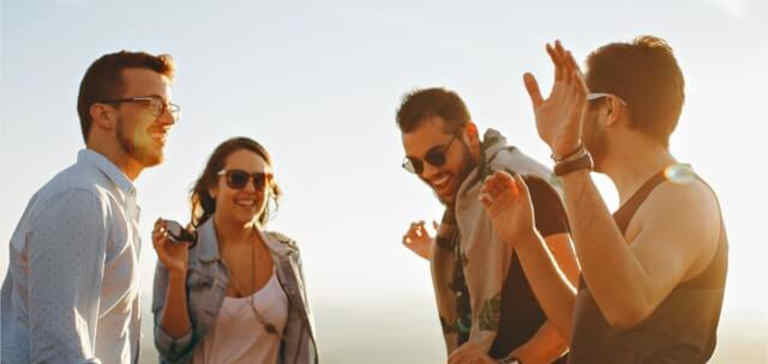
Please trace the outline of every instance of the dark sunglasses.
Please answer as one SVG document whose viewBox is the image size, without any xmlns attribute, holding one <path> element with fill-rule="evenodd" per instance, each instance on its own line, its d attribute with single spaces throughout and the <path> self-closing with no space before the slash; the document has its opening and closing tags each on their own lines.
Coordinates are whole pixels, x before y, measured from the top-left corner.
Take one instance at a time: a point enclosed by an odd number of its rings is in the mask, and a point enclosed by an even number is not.
<svg viewBox="0 0 768 364">
<path fill-rule="evenodd" d="M 250 173 L 246 171 L 238 169 L 226 169 L 218 172 L 217 175 L 226 177 L 226 182 L 229 187 L 233 189 L 243 189 L 248 183 L 249 179 L 253 178 L 253 185 L 256 190 L 262 190 L 272 179 L 272 174 L 261 172 Z"/>
<path fill-rule="evenodd" d="M 196 244 L 197 240 L 197 235 L 195 231 L 186 229 L 182 225 L 175 221 L 171 220 L 164 220 L 166 230 L 168 234 L 168 238 L 174 243 L 189 242 L 190 244 L 190 248 Z"/>
<path fill-rule="evenodd" d="M 440 167 L 446 163 L 446 154 L 453 142 L 459 135 L 457 132 L 448 144 L 434 147 L 429 150 L 424 156 L 423 160 L 436 167 Z M 422 159 L 407 156 L 401 166 L 408 171 L 421 176 L 424 167 Z"/>
</svg>

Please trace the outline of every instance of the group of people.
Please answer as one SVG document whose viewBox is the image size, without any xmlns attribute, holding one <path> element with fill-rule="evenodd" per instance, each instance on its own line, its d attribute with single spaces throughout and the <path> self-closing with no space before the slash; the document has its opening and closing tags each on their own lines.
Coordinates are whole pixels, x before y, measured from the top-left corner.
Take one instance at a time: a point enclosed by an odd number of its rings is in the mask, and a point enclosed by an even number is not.
<svg viewBox="0 0 768 364">
<path fill-rule="evenodd" d="M 443 88 L 424 88 L 406 94 L 395 116 L 406 156 L 402 166 L 427 184 L 446 208 L 432 235 L 423 221 L 413 222 L 403 237 L 403 244 L 430 263 L 436 303 L 450 364 L 495 363 L 705 363 L 714 351 L 725 284 L 728 244 L 716 195 L 689 165 L 680 163 L 669 153 L 669 138 L 676 126 L 684 100 L 684 78 L 670 47 L 660 38 L 642 35 L 631 42 L 603 45 L 588 56 L 583 74 L 573 56 L 558 42 L 545 46 L 555 69 L 554 86 L 545 99 L 533 75 L 523 75 L 532 102 L 538 135 L 552 149 L 553 170 L 523 153 L 492 128 L 481 136 L 459 94 Z M 167 134 L 180 116 L 180 107 L 170 101 L 175 66 L 170 56 L 124 51 L 103 56 L 90 65 L 80 85 L 77 108 L 86 147 L 79 152 L 76 163 L 59 173 L 32 197 L 10 240 L 10 265 L 2 287 L 2 363 L 138 363 L 140 334 L 139 266 L 139 209 L 134 182 L 145 168 L 161 164 Z M 281 194 L 270 153 L 252 138 L 238 137 L 224 141 L 213 151 L 190 193 L 191 218 L 187 225 L 157 218 L 151 237 L 158 258 L 153 289 L 154 342 L 162 363 L 319 363 L 316 336 L 298 245 L 289 237 L 265 228 Z M 620 195 L 620 208 L 611 215 L 590 177 L 593 170 L 611 177 Z"/>
</svg>

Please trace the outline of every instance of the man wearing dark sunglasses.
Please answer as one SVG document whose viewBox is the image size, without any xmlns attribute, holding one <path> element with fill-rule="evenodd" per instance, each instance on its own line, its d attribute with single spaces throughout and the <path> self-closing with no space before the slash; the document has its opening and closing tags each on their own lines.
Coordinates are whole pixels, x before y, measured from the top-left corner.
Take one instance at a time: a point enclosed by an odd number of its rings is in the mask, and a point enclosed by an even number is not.
<svg viewBox="0 0 768 364">
<path fill-rule="evenodd" d="M 179 107 L 170 102 L 170 87 L 174 73 L 174 62 L 169 56 L 156 56 L 141 52 L 123 51 L 102 56 L 88 68 L 81 83 L 77 107 L 86 148 L 79 151 L 76 163 L 58 174 L 32 197 L 10 241 L 10 266 L 2 287 L 2 361 L 10 363 L 111 363 L 129 364 L 138 362 L 140 330 L 139 283 L 139 208 L 133 183 L 143 169 L 159 164 L 163 160 L 165 140 L 170 128 L 179 118 Z"/>
<path fill-rule="evenodd" d="M 559 195 L 550 183 L 551 173 L 547 168 L 507 144 L 505 138 L 495 130 L 488 130 L 481 141 L 464 103 L 456 93 L 442 88 L 431 88 L 416 91 L 406 95 L 397 113 L 397 118 L 406 155 L 402 166 L 427 184 L 447 208 L 435 238 L 427 232 L 423 222 L 413 223 L 403 239 L 405 245 L 421 256 L 431 261 L 432 274 L 438 308 L 448 354 L 469 350 L 479 350 L 499 359 L 508 358 L 510 362 L 550 363 L 559 361 L 566 349 L 565 342 L 548 322 L 533 294 L 514 251 L 496 237 L 479 199 L 479 190 L 485 177 L 493 170 L 504 170 L 524 175 L 533 187 L 538 229 L 545 236 L 551 251 L 569 278 L 576 280 L 578 270 L 568 235 L 568 224 Z"/>
</svg>

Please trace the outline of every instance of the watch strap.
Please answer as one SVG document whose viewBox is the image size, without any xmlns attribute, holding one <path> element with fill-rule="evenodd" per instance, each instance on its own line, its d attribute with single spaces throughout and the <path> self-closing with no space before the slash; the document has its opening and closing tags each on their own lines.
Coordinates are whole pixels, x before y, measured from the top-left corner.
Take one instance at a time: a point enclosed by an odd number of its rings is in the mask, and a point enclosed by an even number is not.
<svg viewBox="0 0 768 364">
<path fill-rule="evenodd" d="M 594 167 L 594 163 L 590 153 L 585 150 L 584 154 L 578 158 L 575 159 L 562 161 L 557 163 L 554 168 L 554 174 L 558 176 L 563 176 L 570 173 L 578 170 L 585 169 L 592 170 Z"/>
</svg>

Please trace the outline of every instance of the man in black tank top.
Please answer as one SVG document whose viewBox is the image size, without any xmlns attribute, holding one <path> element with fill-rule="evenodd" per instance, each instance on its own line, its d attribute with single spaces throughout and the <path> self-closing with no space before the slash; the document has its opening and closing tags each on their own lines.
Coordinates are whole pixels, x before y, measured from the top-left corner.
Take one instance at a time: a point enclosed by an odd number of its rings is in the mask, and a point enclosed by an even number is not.
<svg viewBox="0 0 768 364">
<path fill-rule="evenodd" d="M 714 352 L 726 278 L 728 245 L 718 201 L 710 187 L 693 172 L 690 165 L 681 164 L 669 153 L 668 140 L 677 123 L 684 99 L 683 77 L 671 49 L 664 40 L 651 36 L 642 36 L 629 43 L 611 43 L 592 52 L 587 59 L 588 72 L 583 77 L 571 54 L 557 42 L 547 50 L 555 66 L 555 84 L 549 98 L 543 99 L 533 75 L 525 74 L 525 84 L 533 102 L 539 135 L 551 147 L 557 175 L 561 176 L 572 235 L 582 270 L 582 277 L 577 289 L 567 283 L 546 251 L 534 224 L 536 217 L 531 211 L 529 190 L 521 177 L 498 172 L 486 180 L 482 198 L 497 233 L 514 244 L 524 270 L 540 303 L 547 315 L 571 341 L 569 364 L 596 363 L 705 363 Z M 593 169 L 611 178 L 618 190 L 622 207 L 611 216 L 591 178 L 589 171 Z"/>
</svg>

